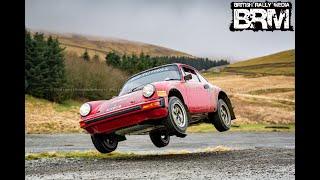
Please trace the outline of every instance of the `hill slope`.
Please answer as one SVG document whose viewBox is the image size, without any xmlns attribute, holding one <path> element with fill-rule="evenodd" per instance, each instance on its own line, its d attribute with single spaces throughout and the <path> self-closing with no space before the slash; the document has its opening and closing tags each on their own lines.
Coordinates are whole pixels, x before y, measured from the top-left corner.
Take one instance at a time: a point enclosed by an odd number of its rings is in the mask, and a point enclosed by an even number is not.
<svg viewBox="0 0 320 180">
<path fill-rule="evenodd" d="M 295 59 L 295 52 L 293 48 L 292 50 L 290 50 L 284 51 L 269 55 L 251 59 L 231 64 L 225 68 L 224 69 L 225 72 L 231 72 L 247 74 L 253 74 L 274 75 L 294 75 Z"/>
<path fill-rule="evenodd" d="M 48 36 L 50 35 L 58 38 L 62 45 L 62 46 L 66 47 L 66 51 L 80 55 L 87 49 L 90 56 L 92 57 L 96 54 L 100 56 L 100 60 L 104 58 L 106 53 L 111 51 L 115 51 L 121 54 L 131 54 L 133 53 L 138 55 L 143 52 L 152 56 L 185 56 L 192 57 L 192 55 L 182 52 L 167 48 L 150 44 L 145 43 L 114 38 L 107 38 L 94 36 L 74 34 L 72 33 L 55 33 L 44 31 L 39 31 L 29 30 L 32 32 L 41 32 Z"/>
</svg>

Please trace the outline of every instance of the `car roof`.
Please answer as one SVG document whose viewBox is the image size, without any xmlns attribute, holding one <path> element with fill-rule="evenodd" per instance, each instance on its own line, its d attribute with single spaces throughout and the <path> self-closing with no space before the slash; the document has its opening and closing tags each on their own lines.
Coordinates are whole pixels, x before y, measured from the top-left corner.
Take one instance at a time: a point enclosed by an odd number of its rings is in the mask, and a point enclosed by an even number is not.
<svg viewBox="0 0 320 180">
<path fill-rule="evenodd" d="M 189 65 L 180 63 L 174 63 L 178 65 L 178 66 L 182 66 L 187 67 L 189 68 L 197 71 L 197 69 Z"/>
</svg>

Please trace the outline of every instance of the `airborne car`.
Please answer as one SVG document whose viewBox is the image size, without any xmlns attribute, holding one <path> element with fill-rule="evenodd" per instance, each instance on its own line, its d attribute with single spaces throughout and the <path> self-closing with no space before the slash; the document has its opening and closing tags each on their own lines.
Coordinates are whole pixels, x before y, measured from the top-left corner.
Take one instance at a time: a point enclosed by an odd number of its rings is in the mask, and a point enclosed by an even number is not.
<svg viewBox="0 0 320 180">
<path fill-rule="evenodd" d="M 220 88 L 211 84 L 194 68 L 188 65 L 175 63 L 156 67 L 136 74 L 129 78 L 122 88 L 118 96 L 108 100 L 93 101 L 85 103 L 80 107 L 80 114 L 81 116 L 80 127 L 85 129 L 91 136 L 92 141 L 97 150 L 102 153 L 108 153 L 113 151 L 117 148 L 118 142 L 126 140 L 125 134 L 149 134 L 151 140 L 156 147 L 163 147 L 169 144 L 170 136 L 185 137 L 187 127 L 197 123 L 212 123 L 219 132 L 230 130 L 231 120 L 235 119 L 235 115 L 230 100 L 225 92 Z"/>
</svg>

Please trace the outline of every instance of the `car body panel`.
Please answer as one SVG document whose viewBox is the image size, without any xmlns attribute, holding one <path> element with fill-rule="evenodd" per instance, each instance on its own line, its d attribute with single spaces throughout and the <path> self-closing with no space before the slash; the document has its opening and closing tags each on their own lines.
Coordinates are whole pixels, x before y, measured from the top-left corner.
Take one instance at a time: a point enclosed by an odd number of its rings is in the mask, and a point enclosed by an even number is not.
<svg viewBox="0 0 320 180">
<path fill-rule="evenodd" d="M 150 97 L 146 99 L 143 95 L 142 90 L 138 90 L 130 93 L 115 97 L 109 100 L 95 101 L 87 102 L 90 104 L 92 111 L 85 117 L 81 117 L 80 126 L 91 134 L 104 133 L 110 133 L 120 129 L 125 128 L 143 123 L 154 122 L 151 120 L 160 120 L 166 118 L 168 114 L 168 96 L 172 91 L 179 92 L 183 99 L 182 99 L 188 110 L 191 115 L 203 113 L 215 112 L 217 108 L 218 97 L 222 89 L 206 81 L 194 82 L 185 81 L 183 77 L 185 74 L 182 68 L 189 68 L 193 70 L 198 74 L 200 74 L 197 70 L 190 66 L 182 64 L 170 64 L 178 67 L 181 78 L 181 80 L 160 81 L 151 83 L 156 88 L 155 93 Z M 137 74 L 149 71 L 147 70 Z M 169 65 L 159 66 L 162 67 Z"/>
</svg>

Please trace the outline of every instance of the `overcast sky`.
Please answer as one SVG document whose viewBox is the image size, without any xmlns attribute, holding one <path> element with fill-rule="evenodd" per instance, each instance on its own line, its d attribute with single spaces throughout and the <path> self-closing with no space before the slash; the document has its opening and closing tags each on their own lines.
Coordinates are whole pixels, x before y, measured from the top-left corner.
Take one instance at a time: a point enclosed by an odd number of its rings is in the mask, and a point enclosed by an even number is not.
<svg viewBox="0 0 320 180">
<path fill-rule="evenodd" d="M 241 32 L 230 32 L 229 27 L 232 16 L 230 5 L 231 0 L 188 0 L 126 0 L 26 0 L 26 11 L 25 22 L 27 28 L 59 32 L 76 33 L 108 37 L 112 37 L 149 43 L 166 47 L 182 51 L 197 56 L 214 57 L 218 58 L 223 57 L 233 60 L 240 60 L 294 48 L 295 37 L 293 32 L 286 31 L 262 32 L 243 31 Z M 292 19 L 294 24 L 294 12 Z"/>
</svg>

